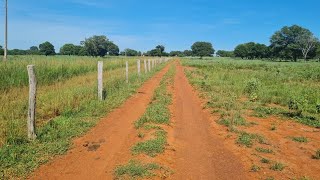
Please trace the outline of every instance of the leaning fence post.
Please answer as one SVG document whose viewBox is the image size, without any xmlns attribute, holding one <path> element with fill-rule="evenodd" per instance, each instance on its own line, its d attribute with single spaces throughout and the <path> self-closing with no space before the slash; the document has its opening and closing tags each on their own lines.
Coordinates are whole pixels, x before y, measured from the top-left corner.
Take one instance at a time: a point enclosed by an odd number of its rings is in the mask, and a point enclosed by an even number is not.
<svg viewBox="0 0 320 180">
<path fill-rule="evenodd" d="M 145 59 L 144 62 L 144 67 L 145 73 L 146 75 L 148 70 L 147 69 L 147 63 Z"/>
<path fill-rule="evenodd" d="M 27 124 L 28 132 L 28 138 L 31 140 L 35 140 L 36 138 L 36 127 L 35 123 L 36 109 L 36 85 L 37 87 L 36 76 L 34 70 L 34 65 L 28 65 L 27 67 L 29 79 L 29 99 L 28 118 Z"/>
<path fill-rule="evenodd" d="M 141 70 L 141 61 L 139 60 L 137 60 L 137 66 L 138 72 L 138 76 L 142 75 L 140 74 Z"/>
<path fill-rule="evenodd" d="M 98 96 L 99 100 L 103 100 L 103 63 L 102 61 L 98 61 Z"/>
<path fill-rule="evenodd" d="M 129 78 L 128 75 L 129 77 L 128 73 L 129 69 L 128 65 L 128 61 L 126 61 L 126 81 L 128 84 L 129 80 Z"/>
</svg>

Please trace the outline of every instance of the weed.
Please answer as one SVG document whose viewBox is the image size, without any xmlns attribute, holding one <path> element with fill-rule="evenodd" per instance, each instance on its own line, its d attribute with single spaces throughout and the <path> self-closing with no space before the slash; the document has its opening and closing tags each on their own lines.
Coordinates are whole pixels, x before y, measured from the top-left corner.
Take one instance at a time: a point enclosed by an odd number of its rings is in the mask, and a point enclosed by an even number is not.
<svg viewBox="0 0 320 180">
<path fill-rule="evenodd" d="M 241 132 L 239 136 L 238 135 L 237 143 L 240 144 L 245 145 L 247 147 L 252 147 L 252 146 L 254 142 L 255 141 L 259 142 L 261 144 L 267 144 L 265 138 L 262 136 L 258 134 L 252 134 L 244 132 Z"/>
<path fill-rule="evenodd" d="M 309 142 L 307 141 L 309 140 L 305 137 L 292 137 L 291 139 L 296 142 L 305 143 Z"/>
<path fill-rule="evenodd" d="M 265 158 L 263 158 L 259 161 L 262 163 L 263 163 L 267 164 L 270 163 L 270 160 Z"/>
<path fill-rule="evenodd" d="M 257 152 L 266 153 L 273 153 L 273 150 L 269 149 L 261 148 L 262 147 L 257 147 L 256 150 Z"/>
<path fill-rule="evenodd" d="M 261 167 L 256 165 L 252 165 L 251 170 L 252 172 L 256 172 L 260 171 Z"/>
<path fill-rule="evenodd" d="M 140 138 L 144 138 L 145 134 L 141 132 L 138 132 L 138 137 Z"/>
<path fill-rule="evenodd" d="M 282 171 L 285 167 L 285 165 L 281 163 L 278 162 L 274 164 L 270 167 L 271 170 L 278 171 Z"/>
<path fill-rule="evenodd" d="M 316 159 L 320 160 L 320 149 L 318 149 L 315 154 L 316 155 L 311 156 L 314 158 L 312 159 Z"/>
</svg>

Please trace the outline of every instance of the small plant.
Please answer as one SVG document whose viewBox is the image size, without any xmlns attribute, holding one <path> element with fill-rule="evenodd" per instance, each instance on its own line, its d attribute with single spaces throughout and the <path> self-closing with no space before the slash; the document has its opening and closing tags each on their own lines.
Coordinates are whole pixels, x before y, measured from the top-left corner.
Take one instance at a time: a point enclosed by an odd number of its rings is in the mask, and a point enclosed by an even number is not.
<svg viewBox="0 0 320 180">
<path fill-rule="evenodd" d="M 278 162 L 276 163 L 270 167 L 271 170 L 278 171 L 282 171 L 285 167 L 285 165 L 281 163 Z"/>
<path fill-rule="evenodd" d="M 256 165 L 252 165 L 251 170 L 253 172 L 258 172 L 261 168 L 260 167 Z"/>
<path fill-rule="evenodd" d="M 303 143 L 307 143 L 308 141 L 309 140 L 305 137 L 292 137 L 292 139 L 293 141 Z"/>
<path fill-rule="evenodd" d="M 270 160 L 265 158 L 263 158 L 259 161 L 262 163 L 263 163 L 267 164 L 270 163 Z"/>
<path fill-rule="evenodd" d="M 126 165 L 125 165 L 117 167 L 114 173 L 117 178 L 118 179 L 125 176 L 131 178 L 135 179 L 139 177 L 142 178 L 146 178 L 154 176 L 154 175 L 151 171 L 160 169 L 161 168 L 159 165 L 155 164 L 142 164 L 141 162 L 132 160 Z"/>
<path fill-rule="evenodd" d="M 273 153 L 273 150 L 269 149 L 261 148 L 262 147 L 257 147 L 256 150 L 257 152 L 266 153 Z"/>
<path fill-rule="evenodd" d="M 272 131 L 274 131 L 278 128 L 274 125 L 272 125 L 270 129 Z"/>
<path fill-rule="evenodd" d="M 247 147 L 252 147 L 253 143 L 253 138 L 251 134 L 243 132 L 244 133 L 241 133 L 237 140 L 237 143 L 240 144 L 245 145 Z"/>
<path fill-rule="evenodd" d="M 320 160 L 320 149 L 318 149 L 315 154 L 314 156 L 313 154 L 313 159 L 315 159 Z"/>
<path fill-rule="evenodd" d="M 144 138 L 145 134 L 141 132 L 138 132 L 138 137 L 140 138 Z"/>
</svg>

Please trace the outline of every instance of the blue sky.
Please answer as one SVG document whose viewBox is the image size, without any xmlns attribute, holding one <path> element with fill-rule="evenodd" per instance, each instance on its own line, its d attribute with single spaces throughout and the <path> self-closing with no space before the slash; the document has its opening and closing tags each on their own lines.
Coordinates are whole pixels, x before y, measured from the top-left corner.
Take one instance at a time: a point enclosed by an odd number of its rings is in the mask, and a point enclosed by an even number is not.
<svg viewBox="0 0 320 180">
<path fill-rule="evenodd" d="M 237 44 L 251 41 L 268 44 L 271 35 L 285 25 L 297 24 L 310 29 L 318 38 L 320 34 L 320 0 L 314 0 L 164 0 L 160 1 L 148 0 L 27 0 L 9 0 L 9 48 L 27 49 L 31 46 L 48 40 L 54 44 L 57 51 L 64 43 L 72 43 L 77 44 L 85 38 L 94 35 L 104 35 L 119 45 L 120 49 L 131 48 L 142 51 L 147 51 L 159 44 L 165 45 L 167 51 L 189 49 L 194 41 L 208 41 L 213 43 L 215 49 L 232 50 Z M 0 42 L 3 46 L 4 22 L 4 15 L 3 8 L 0 10 Z M 0 0 L 1 8 L 5 0 Z"/>
</svg>

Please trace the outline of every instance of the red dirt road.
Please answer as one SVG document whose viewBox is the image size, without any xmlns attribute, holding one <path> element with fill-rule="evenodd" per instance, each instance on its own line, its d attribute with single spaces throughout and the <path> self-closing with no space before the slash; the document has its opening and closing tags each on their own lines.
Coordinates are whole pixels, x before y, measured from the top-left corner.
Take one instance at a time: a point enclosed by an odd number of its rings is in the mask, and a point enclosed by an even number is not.
<svg viewBox="0 0 320 180">
<path fill-rule="evenodd" d="M 217 179 L 247 179 L 244 168 L 239 158 L 237 157 L 224 146 L 223 140 L 216 135 L 212 128 L 210 118 L 211 114 L 208 112 L 203 110 L 200 98 L 197 95 L 193 90 L 192 86 L 189 83 L 183 71 L 183 67 L 177 62 L 177 70 L 175 78 L 174 91 L 174 99 L 172 108 L 173 116 L 173 125 L 174 129 L 173 133 L 174 145 L 176 151 L 175 154 L 175 162 L 173 166 L 175 172 L 172 179 L 208 179 L 212 180 Z"/>
<path fill-rule="evenodd" d="M 159 84 L 161 79 L 168 70 L 170 66 L 167 66 L 146 83 L 139 89 L 137 94 L 128 99 L 122 106 L 112 112 L 105 118 L 101 120 L 97 126 L 92 129 L 83 137 L 75 140 L 73 149 L 68 152 L 67 154 L 57 158 L 51 163 L 41 166 L 29 179 L 39 179 L 44 180 L 57 179 L 61 180 L 66 179 L 70 180 L 75 179 L 112 179 L 114 169 L 118 164 L 123 163 L 130 159 L 131 154 L 130 149 L 137 140 L 136 131 L 133 125 L 133 122 L 140 118 L 145 111 L 153 95 L 154 90 Z"/>
</svg>

